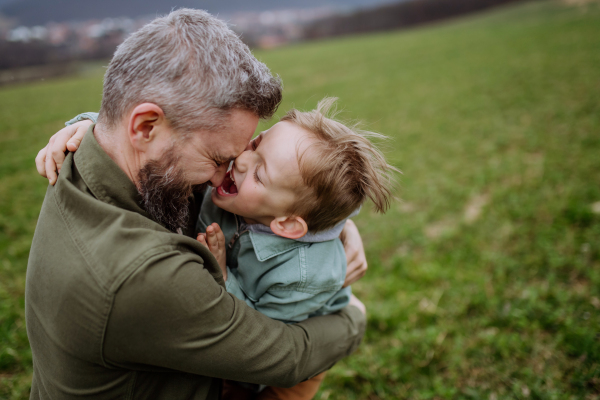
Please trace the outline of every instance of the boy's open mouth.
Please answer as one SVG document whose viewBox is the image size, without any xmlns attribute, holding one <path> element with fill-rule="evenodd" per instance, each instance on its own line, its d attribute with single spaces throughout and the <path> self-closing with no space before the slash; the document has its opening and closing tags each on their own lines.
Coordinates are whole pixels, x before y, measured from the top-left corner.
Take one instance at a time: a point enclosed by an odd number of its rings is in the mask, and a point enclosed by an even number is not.
<svg viewBox="0 0 600 400">
<path fill-rule="evenodd" d="M 233 169 L 230 169 L 227 173 L 221 186 L 217 187 L 217 194 L 224 196 L 233 196 L 237 195 L 238 191 L 235 182 L 235 178 L 233 174 Z"/>
</svg>

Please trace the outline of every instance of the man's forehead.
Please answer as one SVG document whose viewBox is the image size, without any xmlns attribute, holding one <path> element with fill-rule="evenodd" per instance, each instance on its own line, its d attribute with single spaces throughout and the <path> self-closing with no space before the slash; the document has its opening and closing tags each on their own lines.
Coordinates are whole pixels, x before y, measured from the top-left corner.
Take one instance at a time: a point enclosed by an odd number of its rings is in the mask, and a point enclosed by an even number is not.
<svg viewBox="0 0 600 400">
<path fill-rule="evenodd" d="M 221 163 L 230 161 L 238 157 L 243 151 L 243 148 L 240 153 L 234 154 L 236 153 L 226 153 L 216 152 L 213 156 L 213 158 L 217 161 L 221 162 Z"/>
<path fill-rule="evenodd" d="M 217 157 L 222 160 L 226 160 L 233 159 L 240 155 L 244 151 L 250 140 L 251 136 L 239 134 L 234 137 L 228 136 L 230 137 L 222 137 L 221 140 L 214 141 L 213 146 L 214 152 Z"/>
<path fill-rule="evenodd" d="M 223 123 L 222 126 L 212 131 L 205 131 L 201 134 L 203 145 L 212 158 L 222 161 L 229 160 L 235 158 L 243 152 L 248 144 L 254 133 L 258 124 L 258 116 L 247 111 L 239 110 L 234 110 L 228 120 Z"/>
</svg>

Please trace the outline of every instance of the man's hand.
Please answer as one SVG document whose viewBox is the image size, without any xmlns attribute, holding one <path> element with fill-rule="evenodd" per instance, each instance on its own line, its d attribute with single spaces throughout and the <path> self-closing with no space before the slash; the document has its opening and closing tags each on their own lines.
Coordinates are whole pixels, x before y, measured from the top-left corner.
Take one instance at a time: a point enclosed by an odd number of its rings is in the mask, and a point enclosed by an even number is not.
<svg viewBox="0 0 600 400">
<path fill-rule="evenodd" d="M 365 275 L 367 268 L 367 262 L 361 237 L 356 226 L 353 221 L 349 219 L 347 221 L 340 237 L 343 243 L 347 259 L 347 269 L 346 278 L 343 286 L 346 287 L 361 279 Z"/>
<path fill-rule="evenodd" d="M 220 227 L 216 222 L 206 228 L 206 233 L 199 233 L 197 237 L 198 241 L 210 250 L 210 251 L 217 260 L 222 271 L 224 280 L 227 281 L 226 252 L 225 237 Z"/>
<path fill-rule="evenodd" d="M 88 120 L 84 120 L 63 128 L 51 137 L 48 145 L 40 150 L 35 160 L 37 171 L 43 177 L 48 178 L 50 184 L 54 186 L 65 158 L 65 153 L 67 150 L 71 152 L 76 151 L 89 127 L 93 122 Z"/>
</svg>

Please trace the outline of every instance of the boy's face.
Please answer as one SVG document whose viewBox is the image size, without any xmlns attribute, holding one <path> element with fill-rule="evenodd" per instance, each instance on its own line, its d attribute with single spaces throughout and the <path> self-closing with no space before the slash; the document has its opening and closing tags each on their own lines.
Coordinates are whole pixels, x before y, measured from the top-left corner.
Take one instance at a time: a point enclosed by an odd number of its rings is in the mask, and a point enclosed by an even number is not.
<svg viewBox="0 0 600 400">
<path fill-rule="evenodd" d="M 248 223 L 260 223 L 268 226 L 274 218 L 287 216 L 288 211 L 296 201 L 298 192 L 304 184 L 299 171 L 298 154 L 302 154 L 307 147 L 316 140 L 305 130 L 290 122 L 285 121 L 278 123 L 255 139 L 252 144 L 240 155 L 236 158 L 231 169 L 227 174 L 222 185 L 212 189 L 212 201 L 220 208 L 244 217 Z"/>
</svg>

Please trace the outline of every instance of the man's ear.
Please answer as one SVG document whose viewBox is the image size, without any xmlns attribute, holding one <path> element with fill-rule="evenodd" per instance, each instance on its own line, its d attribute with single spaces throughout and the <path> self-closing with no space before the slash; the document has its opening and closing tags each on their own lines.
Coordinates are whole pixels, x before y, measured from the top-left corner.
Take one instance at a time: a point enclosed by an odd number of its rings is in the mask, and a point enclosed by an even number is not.
<svg viewBox="0 0 600 400">
<path fill-rule="evenodd" d="M 271 229 L 276 235 L 292 239 L 297 239 L 302 237 L 306 234 L 308 230 L 307 225 L 303 218 L 296 216 L 289 216 L 287 217 L 280 217 L 276 218 L 271 222 L 270 227 Z"/>
<path fill-rule="evenodd" d="M 140 151 L 146 152 L 149 144 L 156 139 L 159 132 L 166 122 L 163 110 L 157 105 L 153 103 L 143 103 L 136 106 L 129 115 L 128 128 L 128 135 L 131 141 L 133 147 Z"/>
</svg>

